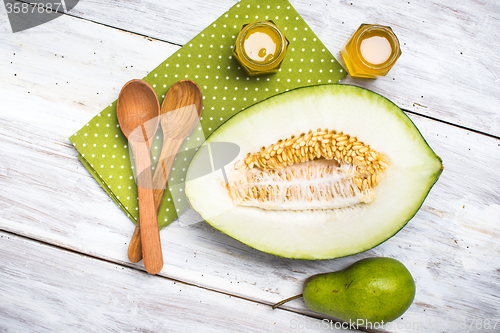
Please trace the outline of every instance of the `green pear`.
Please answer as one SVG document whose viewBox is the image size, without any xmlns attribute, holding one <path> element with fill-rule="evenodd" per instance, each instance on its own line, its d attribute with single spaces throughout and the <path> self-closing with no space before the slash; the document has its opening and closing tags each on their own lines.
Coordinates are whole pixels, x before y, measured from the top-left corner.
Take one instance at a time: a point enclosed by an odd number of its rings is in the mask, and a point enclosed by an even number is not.
<svg viewBox="0 0 500 333">
<path fill-rule="evenodd" d="M 357 322 L 363 326 L 369 323 L 383 323 L 391 321 L 402 315 L 410 306 L 414 299 L 416 289 L 413 277 L 404 265 L 395 259 L 387 258 L 368 258 L 359 261 L 340 271 L 315 275 L 310 277 L 305 281 L 302 295 L 308 308 L 314 311 L 346 321 Z M 283 304 L 283 300 L 276 306 Z"/>
</svg>

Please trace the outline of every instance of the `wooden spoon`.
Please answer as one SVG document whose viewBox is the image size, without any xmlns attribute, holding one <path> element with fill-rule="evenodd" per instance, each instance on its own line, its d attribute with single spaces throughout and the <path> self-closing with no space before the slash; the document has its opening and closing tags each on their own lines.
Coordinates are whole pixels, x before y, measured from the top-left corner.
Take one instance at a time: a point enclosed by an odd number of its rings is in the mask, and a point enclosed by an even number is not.
<svg viewBox="0 0 500 333">
<path fill-rule="evenodd" d="M 153 274 L 160 272 L 163 266 L 163 262 L 159 231 L 157 220 L 157 214 L 154 203 L 150 145 L 159 124 L 159 103 L 155 93 L 149 84 L 141 80 L 131 80 L 124 85 L 119 95 L 117 105 L 117 117 L 122 131 L 127 138 L 132 149 L 135 162 L 136 180 L 138 188 L 139 206 L 139 222 L 141 226 L 141 237 L 144 241 L 142 248 L 144 260 L 144 265 L 148 273 Z"/>
<path fill-rule="evenodd" d="M 187 136 L 191 133 L 198 121 L 203 109 L 202 94 L 198 86 L 195 82 L 188 80 L 181 80 L 174 84 L 168 91 L 162 104 L 160 121 L 163 133 L 163 143 L 159 161 L 153 178 L 155 207 L 157 214 L 161 203 L 169 174 L 177 152 L 180 146 Z M 129 245 L 128 254 L 130 262 L 139 262 L 142 258 L 142 251 L 140 226 L 138 222 Z"/>
</svg>

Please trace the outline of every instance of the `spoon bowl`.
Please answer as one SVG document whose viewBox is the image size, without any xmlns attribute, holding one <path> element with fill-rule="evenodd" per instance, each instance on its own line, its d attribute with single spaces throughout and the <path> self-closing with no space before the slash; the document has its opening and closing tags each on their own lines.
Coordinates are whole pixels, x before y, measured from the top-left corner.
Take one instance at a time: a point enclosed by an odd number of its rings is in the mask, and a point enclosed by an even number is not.
<svg viewBox="0 0 500 333">
<path fill-rule="evenodd" d="M 136 79 L 128 82 L 124 85 L 120 93 L 117 104 L 117 117 L 123 134 L 128 138 L 134 130 L 138 128 L 139 126 L 147 124 L 146 135 L 151 141 L 156 131 L 159 120 L 159 103 L 155 93 L 151 86 L 142 80 Z"/>
</svg>

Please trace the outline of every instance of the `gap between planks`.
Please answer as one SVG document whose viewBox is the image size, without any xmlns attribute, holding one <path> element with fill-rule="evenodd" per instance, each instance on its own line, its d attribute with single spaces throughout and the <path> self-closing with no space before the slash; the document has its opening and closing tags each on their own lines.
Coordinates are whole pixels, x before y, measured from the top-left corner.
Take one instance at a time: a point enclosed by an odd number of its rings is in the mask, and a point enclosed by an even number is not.
<svg viewBox="0 0 500 333">
<path fill-rule="evenodd" d="M 495 136 L 495 135 L 484 132 L 474 129 L 470 128 L 457 124 L 443 120 L 439 119 L 423 114 L 418 113 L 413 111 L 401 108 L 401 110 L 405 112 L 406 113 L 408 113 L 435 121 L 440 122 L 447 125 L 459 128 L 460 129 L 472 132 L 489 137 L 500 140 L 500 136 Z"/>
</svg>

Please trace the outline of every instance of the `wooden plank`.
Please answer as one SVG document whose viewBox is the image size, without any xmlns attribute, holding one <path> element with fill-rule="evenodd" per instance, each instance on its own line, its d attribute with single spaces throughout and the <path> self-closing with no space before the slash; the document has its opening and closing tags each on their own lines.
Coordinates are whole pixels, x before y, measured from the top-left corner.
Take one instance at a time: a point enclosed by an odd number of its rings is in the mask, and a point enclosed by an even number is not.
<svg viewBox="0 0 500 333">
<path fill-rule="evenodd" d="M 179 48 L 178 46 L 157 41 L 151 39 L 68 16 L 63 16 L 35 28 L 16 34 L 9 33 L 10 28 L 4 6 L 0 6 L 0 39 L 2 47 L 0 49 L 0 70 L 3 80 L 0 80 L 0 89 L 19 94 L 19 100 L 15 103 L 20 105 L 19 109 L 27 116 L 33 111 L 22 107 L 22 101 L 35 99 L 55 104 L 62 109 L 76 108 L 83 117 L 64 123 L 60 130 L 67 129 L 61 135 L 68 137 L 82 126 L 110 103 L 117 99 L 121 87 L 130 79 L 141 78 Z M 68 111 L 72 116 L 75 112 Z"/>
<path fill-rule="evenodd" d="M 253 302 L 144 273 L 100 260 L 65 251 L 30 240 L 0 232 L 0 297 L 0 331 L 5 332 L 128 332 L 132 331 L 151 332 L 187 332 L 200 331 L 202 327 L 204 332 L 284 332 L 299 326 L 310 327 L 316 332 L 331 331 L 327 322 L 283 310 L 272 310 L 269 306 Z"/>
<path fill-rule="evenodd" d="M 127 245 L 134 226 L 114 204 L 82 167 L 66 138 L 117 96 L 120 86 L 131 78 L 140 77 L 178 47 L 69 17 L 63 17 L 40 27 L 38 31 L 13 35 L 1 33 L 0 72 L 6 79 L 0 81 L 0 137 L 0 187 L 5 190 L 0 193 L 0 229 L 8 231 L 139 269 L 141 265 L 129 264 L 126 257 Z M 418 291 L 416 301 L 400 322 L 410 325 L 421 322 L 427 325 L 439 319 L 440 326 L 427 330 L 439 332 L 460 319 L 497 319 L 500 305 L 497 293 L 500 283 L 498 276 L 500 253 L 498 244 L 500 209 L 497 191 L 500 182 L 495 172 L 500 166 L 499 141 L 491 138 L 417 116 L 411 116 L 424 136 L 444 161 L 445 171 L 418 214 L 397 236 L 368 252 L 346 258 L 322 261 L 302 261 L 279 258 L 253 250 L 214 230 L 205 223 L 192 223 L 194 217 L 187 216 L 162 231 L 165 266 L 162 275 L 268 304 L 299 292 L 303 282 L 309 275 L 343 268 L 362 257 L 379 255 L 395 257 L 406 264 L 417 280 Z M 295 300 L 286 307 L 308 314 L 303 303 Z M 395 331 L 413 331 L 404 327 Z"/>
<path fill-rule="evenodd" d="M 500 56 L 493 46 L 495 41 L 500 39 L 500 21 L 495 15 L 500 12 L 500 5 L 496 0 L 447 3 L 439 1 L 342 1 L 334 3 L 324 0 L 293 0 L 292 4 L 337 58 L 341 59 L 339 51 L 361 23 L 376 23 L 391 26 L 399 38 L 403 54 L 387 77 L 374 80 L 363 80 L 348 78 L 344 82 L 363 86 L 385 95 L 405 109 L 500 137 L 500 116 L 497 111 L 500 95 Z M 144 0 L 139 3 L 126 1 L 102 2 L 81 1 L 70 14 L 180 45 L 182 46 L 233 5 L 236 0 L 212 1 L 185 0 L 181 1 L 169 1 L 167 5 L 151 0 Z"/>
</svg>

